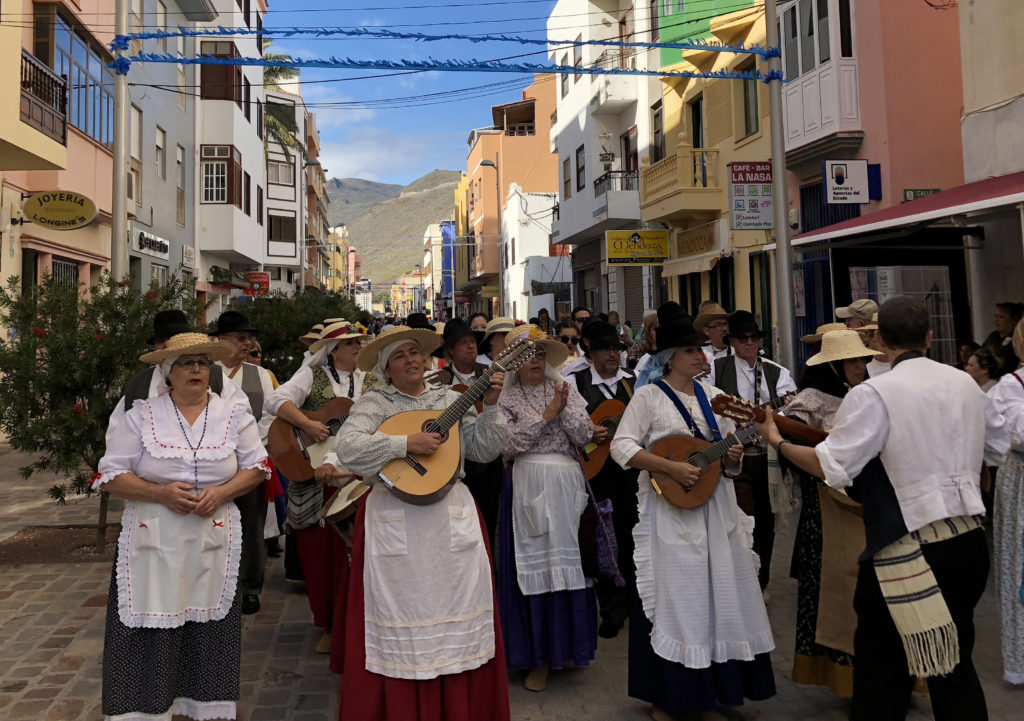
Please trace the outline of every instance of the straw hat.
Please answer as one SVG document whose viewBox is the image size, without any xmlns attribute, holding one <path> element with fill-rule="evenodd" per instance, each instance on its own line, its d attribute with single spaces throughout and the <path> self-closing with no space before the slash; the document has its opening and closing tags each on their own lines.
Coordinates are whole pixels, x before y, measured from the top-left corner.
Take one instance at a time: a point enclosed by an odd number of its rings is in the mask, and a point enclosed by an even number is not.
<svg viewBox="0 0 1024 721">
<path fill-rule="evenodd" d="M 531 324 L 522 324 L 509 331 L 506 336 L 506 345 L 510 346 L 517 340 L 529 339 L 535 342 L 537 346 L 547 354 L 547 363 L 554 368 L 559 368 L 566 360 L 568 356 L 568 349 L 565 344 L 551 338 L 536 326 Z"/>
<path fill-rule="evenodd" d="M 300 342 L 308 346 L 311 345 L 319 339 L 324 326 L 324 323 L 316 323 L 309 332 L 299 338 Z"/>
<path fill-rule="evenodd" d="M 702 332 L 707 325 L 715 321 L 722 320 L 728 320 L 732 315 L 717 303 L 711 302 L 704 306 L 692 323 L 697 332 Z"/>
<path fill-rule="evenodd" d="M 317 351 L 329 342 L 334 340 L 356 338 L 360 340 L 364 340 L 369 337 L 364 329 L 343 319 L 324 327 L 316 341 L 311 344 L 309 349 L 311 354 L 315 354 Z"/>
<path fill-rule="evenodd" d="M 507 317 L 497 317 L 488 322 L 486 326 L 483 338 L 478 344 L 480 353 L 489 353 L 491 349 L 491 345 L 492 337 L 498 333 L 506 333 L 517 327 L 514 319 Z"/>
<path fill-rule="evenodd" d="M 383 332 L 374 339 L 364 344 L 357 357 L 357 367 L 361 370 L 369 372 L 376 366 L 379 353 L 386 346 L 399 341 L 412 341 L 418 345 L 422 354 L 427 355 L 431 353 L 441 344 L 441 337 L 436 333 L 430 330 L 405 326 L 395 326 Z"/>
<path fill-rule="evenodd" d="M 167 359 L 183 355 L 202 354 L 208 355 L 213 361 L 225 359 L 233 354 L 233 348 L 226 343 L 212 338 L 203 333 L 186 332 L 170 337 L 164 349 L 149 352 L 139 357 L 140 361 L 151 364 L 158 364 Z"/>
<path fill-rule="evenodd" d="M 806 366 L 813 366 L 828 362 L 847 359 L 866 358 L 878 355 L 882 355 L 879 351 L 875 351 L 865 347 L 859 333 L 855 330 L 846 329 L 829 331 L 823 334 L 821 351 L 809 358 L 806 362 Z"/>
<path fill-rule="evenodd" d="M 827 323 L 817 327 L 815 333 L 803 336 L 800 340 L 805 343 L 812 344 L 819 342 L 825 333 L 831 331 L 844 330 L 848 328 L 844 323 Z"/>
</svg>

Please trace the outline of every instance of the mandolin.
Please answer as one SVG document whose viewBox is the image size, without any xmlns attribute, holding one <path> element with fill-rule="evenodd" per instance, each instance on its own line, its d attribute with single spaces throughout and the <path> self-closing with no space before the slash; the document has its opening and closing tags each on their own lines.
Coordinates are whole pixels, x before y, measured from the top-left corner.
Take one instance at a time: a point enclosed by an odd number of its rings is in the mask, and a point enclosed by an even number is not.
<svg viewBox="0 0 1024 721">
<path fill-rule="evenodd" d="M 607 399 L 598 405 L 590 416 L 592 423 L 605 427 L 608 431 L 608 438 L 600 444 L 592 442 L 578 449 L 580 462 L 587 480 L 593 479 L 600 471 L 609 457 L 610 451 L 610 442 L 626 409 L 626 404 L 616 399 Z"/>
<path fill-rule="evenodd" d="M 337 434 L 348 415 L 353 404 L 353 400 L 348 398 L 333 398 L 317 411 L 302 411 L 308 418 L 318 421 L 328 427 L 330 435 L 326 440 L 316 443 L 303 431 L 279 417 L 275 419 L 268 430 L 268 452 L 274 464 L 286 478 L 295 481 L 303 481 L 313 478 L 315 469 L 323 464 L 323 458 L 335 442 Z"/>
<path fill-rule="evenodd" d="M 445 496 L 457 479 L 462 457 L 459 420 L 490 387 L 492 376 L 498 372 L 514 371 L 532 359 L 536 351 L 536 344 L 528 339 L 511 344 L 474 383 L 450 406 L 439 414 L 438 410 L 418 410 L 399 413 L 384 421 L 376 430 L 389 435 L 410 435 L 420 432 L 441 434 L 441 445 L 431 455 L 411 454 L 388 462 L 378 474 L 381 481 L 399 498 L 415 505 L 430 505 Z"/>
<path fill-rule="evenodd" d="M 678 481 L 665 473 L 657 472 L 651 473 L 651 482 L 656 491 L 672 505 L 685 509 L 694 509 L 706 503 L 712 495 L 718 483 L 721 473 L 721 459 L 725 457 L 732 446 L 746 444 L 758 436 L 755 426 L 751 423 L 738 429 L 720 441 L 710 442 L 687 435 L 669 436 L 661 439 L 651 448 L 651 453 L 669 460 L 686 462 L 701 469 L 697 483 L 689 489 L 685 487 Z"/>
<path fill-rule="evenodd" d="M 711 408 L 715 413 L 733 420 L 739 423 L 748 423 L 754 421 L 763 422 L 769 410 L 773 411 L 783 404 L 779 400 L 759 407 L 746 400 L 725 394 L 721 394 L 711 400 Z M 804 441 L 815 445 L 826 439 L 828 434 L 824 431 L 819 430 L 797 420 L 772 412 L 773 419 L 781 432 Z"/>
</svg>

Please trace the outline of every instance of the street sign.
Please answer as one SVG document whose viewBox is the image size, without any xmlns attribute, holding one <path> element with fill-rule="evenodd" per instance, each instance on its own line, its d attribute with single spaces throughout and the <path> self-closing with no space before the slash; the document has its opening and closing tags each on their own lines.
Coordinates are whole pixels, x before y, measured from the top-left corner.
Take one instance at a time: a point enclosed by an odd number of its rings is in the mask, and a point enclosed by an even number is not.
<svg viewBox="0 0 1024 721">
<path fill-rule="evenodd" d="M 608 264 L 621 266 L 634 265 L 660 265 L 668 258 L 668 230 L 623 230 L 621 231 L 605 231 Z"/>
<path fill-rule="evenodd" d="M 248 281 L 248 285 L 243 294 L 249 296 L 260 296 L 265 294 L 269 291 L 270 283 L 270 277 L 269 273 L 261 272 L 252 272 L 247 275 Z"/>
<path fill-rule="evenodd" d="M 729 164 L 730 182 L 730 228 L 736 230 L 774 229 L 773 215 L 774 211 L 771 161 L 758 161 L 756 162 L 734 162 Z"/>
<path fill-rule="evenodd" d="M 905 188 L 902 192 L 902 196 L 903 202 L 907 202 L 938 193 L 940 192 L 940 188 Z"/>
<path fill-rule="evenodd" d="M 870 202 L 870 192 L 867 160 L 824 160 L 823 175 L 825 187 L 825 204 L 866 204 Z"/>
</svg>

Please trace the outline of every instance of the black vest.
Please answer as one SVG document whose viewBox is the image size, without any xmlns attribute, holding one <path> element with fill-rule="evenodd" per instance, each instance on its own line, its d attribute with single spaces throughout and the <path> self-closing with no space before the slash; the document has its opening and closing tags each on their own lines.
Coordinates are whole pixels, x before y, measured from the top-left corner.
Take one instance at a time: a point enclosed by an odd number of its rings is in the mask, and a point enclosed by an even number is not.
<svg viewBox="0 0 1024 721">
<path fill-rule="evenodd" d="M 587 403 L 587 414 L 592 413 L 604 401 L 609 399 L 602 390 L 591 382 L 591 367 L 588 366 L 570 374 L 583 398 Z M 613 398 L 622 402 L 628 404 L 632 397 L 625 387 L 627 383 L 630 391 L 634 391 L 635 375 L 631 372 L 624 370 L 625 376 L 618 383 Z"/>
<path fill-rule="evenodd" d="M 724 392 L 735 397 L 739 397 L 736 365 L 737 359 L 734 355 L 715 360 L 715 385 Z M 762 358 L 762 366 L 764 377 L 763 388 L 769 392 L 770 400 L 777 400 L 777 387 L 781 372 L 781 367 L 773 362 Z M 769 399 L 761 398 L 762 403 Z"/>
<path fill-rule="evenodd" d="M 149 398 L 149 389 L 156 366 L 152 366 L 138 373 L 129 380 L 124 388 L 125 412 L 129 411 L 136 400 L 144 400 Z M 211 364 L 209 385 L 211 391 L 220 396 L 223 389 L 223 376 L 221 367 L 216 364 Z"/>
</svg>

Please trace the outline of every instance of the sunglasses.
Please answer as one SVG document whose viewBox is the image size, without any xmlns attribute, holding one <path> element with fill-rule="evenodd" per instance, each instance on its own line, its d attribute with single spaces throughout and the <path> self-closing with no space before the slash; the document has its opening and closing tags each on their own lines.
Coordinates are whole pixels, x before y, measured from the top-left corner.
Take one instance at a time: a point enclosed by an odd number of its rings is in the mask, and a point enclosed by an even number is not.
<svg viewBox="0 0 1024 721">
<path fill-rule="evenodd" d="M 759 342 L 761 338 L 759 335 L 753 334 L 739 334 L 731 336 L 731 338 L 741 342 Z"/>
<path fill-rule="evenodd" d="M 589 316 L 575 316 L 574 315 L 573 320 L 578 323 L 582 323 L 591 318 L 591 316 L 587 315 Z"/>
<path fill-rule="evenodd" d="M 579 338 L 575 336 L 560 335 L 559 340 L 564 344 L 571 344 L 575 345 L 579 343 Z"/>
<path fill-rule="evenodd" d="M 253 358 L 260 358 L 262 355 L 261 351 L 255 350 L 254 351 L 250 351 L 248 355 Z"/>
</svg>

